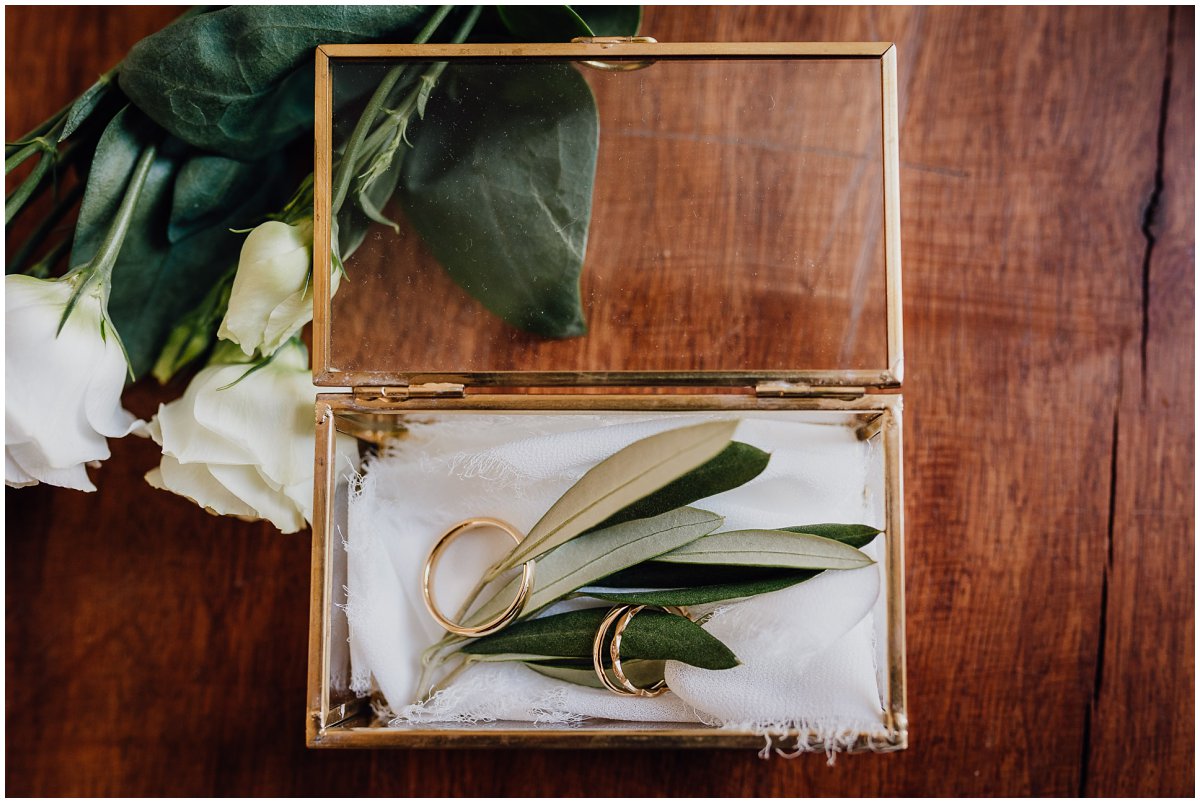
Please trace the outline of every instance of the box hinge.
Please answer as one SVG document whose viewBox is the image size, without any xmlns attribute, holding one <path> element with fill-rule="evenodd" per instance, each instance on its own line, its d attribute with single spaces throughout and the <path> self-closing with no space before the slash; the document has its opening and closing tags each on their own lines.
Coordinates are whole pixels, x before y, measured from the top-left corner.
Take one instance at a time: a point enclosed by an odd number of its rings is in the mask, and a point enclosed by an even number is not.
<svg viewBox="0 0 1200 803">
<path fill-rule="evenodd" d="M 355 398 L 360 401 L 377 401 L 381 400 L 398 401 L 413 399 L 448 398 L 463 398 L 465 394 L 465 385 L 456 383 L 426 383 L 410 385 L 354 387 L 353 391 Z"/>
<path fill-rule="evenodd" d="M 817 386 L 780 381 L 768 381 L 755 384 L 755 396 L 768 398 L 775 397 L 793 398 L 800 397 L 813 397 L 846 400 L 852 400 L 862 397 L 866 391 L 865 387 L 833 386 Z"/>
</svg>

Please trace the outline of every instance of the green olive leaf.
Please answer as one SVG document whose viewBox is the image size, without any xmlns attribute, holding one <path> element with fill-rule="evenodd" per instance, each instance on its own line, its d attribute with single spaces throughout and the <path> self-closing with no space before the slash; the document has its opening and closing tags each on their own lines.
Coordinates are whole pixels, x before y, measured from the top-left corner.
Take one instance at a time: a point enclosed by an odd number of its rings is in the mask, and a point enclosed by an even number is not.
<svg viewBox="0 0 1200 803">
<path fill-rule="evenodd" d="M 628 506 L 601 523 L 596 529 L 610 527 L 629 520 L 652 517 L 741 486 L 758 476 L 766 467 L 770 458 L 769 454 L 748 444 L 735 441 L 706 463 L 688 472 L 672 482 Z"/>
<path fill-rule="evenodd" d="M 614 591 L 606 589 L 584 589 L 583 594 L 589 597 L 620 604 L 638 604 L 668 606 L 684 606 L 747 598 L 787 588 L 805 581 L 822 572 L 800 570 L 782 572 L 773 577 L 739 582 L 730 582 L 675 588 L 654 588 L 624 591 Z"/>
<path fill-rule="evenodd" d="M 367 6 L 319 5 L 315 6 L 233 6 L 181 20 L 140 41 L 130 50 L 120 70 L 120 87 L 137 106 L 174 135 L 195 146 L 233 158 L 252 160 L 278 149 L 312 127 L 314 81 L 312 65 L 315 48 L 324 43 L 408 41 L 428 14 L 426 7 L 391 5 Z"/>
<path fill-rule="evenodd" d="M 673 429 L 636 441 L 593 467 L 555 503 L 522 540 L 498 565 L 491 573 L 493 577 L 542 554 L 587 531 L 638 500 L 656 491 L 721 453 L 729 443 L 738 424 L 737 420 L 723 420 Z"/>
<path fill-rule="evenodd" d="M 882 531 L 871 526 L 860 524 L 816 524 L 779 528 L 781 530 L 794 533 L 807 533 L 838 541 L 857 548 L 861 548 L 872 542 Z"/>
<path fill-rule="evenodd" d="M 601 689 L 605 688 L 596 675 L 590 663 L 585 666 L 576 661 L 550 661 L 546 662 L 526 662 L 525 665 L 531 670 L 549 678 L 591 688 Z M 664 679 L 665 661 L 630 660 L 622 660 L 622 666 L 625 676 L 638 688 L 647 688 Z"/>
<path fill-rule="evenodd" d="M 858 549 L 835 540 L 803 532 L 793 532 L 778 530 L 739 530 L 708 535 L 656 558 L 659 562 L 756 566 L 802 569 L 852 569 L 874 564 L 873 560 Z"/>
<path fill-rule="evenodd" d="M 649 609 L 635 615 L 624 632 L 621 649 L 622 659 L 675 660 L 705 669 L 729 669 L 739 664 L 736 656 L 721 642 L 698 625 L 684 617 Z M 462 646 L 461 651 L 471 655 L 502 654 L 519 654 L 569 658 L 590 659 L 595 635 L 603 619 L 609 613 L 609 608 L 593 608 L 519 622 L 498 633 L 470 641 Z"/>
<path fill-rule="evenodd" d="M 589 85 L 572 65 L 563 63 L 450 64 L 411 135 L 413 146 L 406 156 L 398 196 L 411 223 L 451 278 L 487 308 L 512 326 L 547 338 L 582 336 L 586 328 L 579 284 L 587 244 L 599 134 L 598 112 Z"/>
<path fill-rule="evenodd" d="M 613 573 L 648 560 L 702 537 L 721 526 L 724 518 L 711 512 L 684 506 L 651 519 L 638 519 L 572 539 L 537 558 L 533 587 L 524 608 L 523 616 L 530 616 L 570 593 Z M 472 626 L 491 619 L 502 611 L 516 595 L 520 580 L 519 575 L 508 581 L 468 617 L 467 624 Z"/>
</svg>

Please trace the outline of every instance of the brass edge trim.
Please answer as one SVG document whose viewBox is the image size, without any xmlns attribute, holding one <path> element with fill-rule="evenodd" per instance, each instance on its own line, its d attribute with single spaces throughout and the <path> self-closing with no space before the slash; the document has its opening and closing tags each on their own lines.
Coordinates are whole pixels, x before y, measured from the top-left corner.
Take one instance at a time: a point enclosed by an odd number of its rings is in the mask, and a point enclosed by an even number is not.
<svg viewBox="0 0 1200 803">
<path fill-rule="evenodd" d="M 327 400 L 318 397 L 316 408 L 314 486 L 312 539 L 312 565 L 309 632 L 308 691 L 309 710 L 306 719 L 307 742 L 312 745 L 326 729 L 326 713 L 329 709 L 330 646 L 327 639 L 331 629 L 329 602 L 332 598 L 332 577 L 329 550 L 333 540 L 330 536 L 332 532 L 336 469 L 334 464 L 336 437 L 333 405 Z"/>
<path fill-rule="evenodd" d="M 477 732 L 462 730 L 404 730 L 380 727 L 349 726 L 328 729 L 312 747 L 321 748 L 395 748 L 418 749 L 461 748 L 545 748 L 553 749 L 654 747 L 692 749 L 728 749 L 763 748 L 765 735 L 748 731 L 714 728 L 588 731 L 576 729 L 493 729 Z M 906 748 L 905 739 L 882 733 L 859 733 L 848 753 L 891 752 Z M 770 746 L 787 750 L 793 748 L 798 732 L 769 734 Z M 824 748 L 824 742 L 813 740 L 808 742 L 810 751 L 817 752 Z"/>
<path fill-rule="evenodd" d="M 886 501 L 888 529 L 886 543 L 888 562 L 888 640 L 889 689 L 888 714 L 895 739 L 907 746 L 907 695 L 905 609 L 904 526 L 902 408 L 902 399 L 897 396 L 884 415 L 883 433 L 885 452 Z"/>
<path fill-rule="evenodd" d="M 314 367 L 314 382 L 320 386 L 361 387 L 401 386 L 423 384 L 455 384 L 472 387 L 491 386 L 515 387 L 520 386 L 555 387 L 588 386 L 708 386 L 753 387 L 761 383 L 775 381 L 843 391 L 855 388 L 894 389 L 900 385 L 892 371 L 868 370 L 750 371 L 539 371 L 438 372 L 420 371 L 399 372 L 383 371 L 340 371 L 326 368 L 319 370 Z"/>
<path fill-rule="evenodd" d="M 499 57 L 610 58 L 622 57 L 691 58 L 708 56 L 747 57 L 800 56 L 844 58 L 850 57 L 875 58 L 882 57 L 893 44 L 885 42 L 757 42 L 672 42 L 668 43 L 620 42 L 600 43 L 460 44 L 325 44 L 320 47 L 330 58 L 495 58 Z"/>
<path fill-rule="evenodd" d="M 331 285 L 332 257 L 330 208 L 331 198 L 332 120 L 332 80 L 328 49 L 318 46 L 315 55 L 315 119 L 314 140 L 313 261 L 314 290 L 313 313 L 313 371 L 315 379 L 326 377 L 331 373 L 331 328 L 332 308 Z"/>
<path fill-rule="evenodd" d="M 404 413 L 424 411 L 474 411 L 487 410 L 519 412 L 609 410 L 614 411 L 719 411 L 792 410 L 844 412 L 885 411 L 896 409 L 899 394 L 870 394 L 852 399 L 817 396 L 791 397 L 760 397 L 749 394 L 499 394 L 476 393 L 463 397 L 423 398 L 400 401 L 393 399 L 373 401 L 347 393 L 322 393 L 317 399 L 329 404 L 335 413 Z"/>
<path fill-rule="evenodd" d="M 901 245 L 899 181 L 898 108 L 898 90 L 896 48 L 892 44 L 881 57 L 882 127 L 882 146 L 884 193 L 884 221 L 888 359 L 888 370 L 893 374 L 896 384 L 901 384 L 903 376 L 903 331 Z"/>
</svg>

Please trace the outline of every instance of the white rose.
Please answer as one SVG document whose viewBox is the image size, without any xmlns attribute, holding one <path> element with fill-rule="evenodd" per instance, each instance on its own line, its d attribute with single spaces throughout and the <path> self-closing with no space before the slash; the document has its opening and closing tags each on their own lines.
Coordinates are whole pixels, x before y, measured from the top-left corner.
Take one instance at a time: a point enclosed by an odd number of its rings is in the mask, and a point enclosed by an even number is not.
<svg viewBox="0 0 1200 803">
<path fill-rule="evenodd" d="M 313 289 L 310 277 L 313 226 L 310 219 L 291 225 L 278 221 L 268 221 L 258 226 L 248 235 L 241 251 L 227 311 L 218 332 L 220 338 L 239 344 L 246 355 L 253 355 L 256 351 L 269 356 L 313 318 Z M 335 291 L 340 276 L 335 272 L 333 278 Z"/>
<path fill-rule="evenodd" d="M 84 465 L 110 457 L 106 437 L 123 437 L 139 422 L 121 406 L 120 399 L 127 373 L 127 363 L 115 332 L 106 318 L 100 282 L 85 288 L 60 332 L 58 328 L 68 301 L 85 276 L 81 274 L 72 279 L 49 281 L 22 275 L 5 276 L 6 334 L 6 484 L 17 488 L 42 482 L 85 491 L 95 490 Z"/>
<path fill-rule="evenodd" d="M 317 388 L 312 384 L 307 352 L 302 345 L 292 341 L 279 348 L 270 362 L 246 375 L 252 366 L 244 362 L 211 364 L 196 375 L 182 398 L 163 406 L 148 426 L 149 435 L 163 448 L 161 466 L 145 475 L 150 485 L 185 496 L 213 513 L 251 519 L 267 519 L 284 533 L 296 532 L 311 522 L 314 478 L 314 404 Z M 339 435 L 337 445 L 339 466 L 357 465 L 357 451 L 352 438 Z M 237 350 L 227 346 L 219 350 L 217 360 Z"/>
</svg>

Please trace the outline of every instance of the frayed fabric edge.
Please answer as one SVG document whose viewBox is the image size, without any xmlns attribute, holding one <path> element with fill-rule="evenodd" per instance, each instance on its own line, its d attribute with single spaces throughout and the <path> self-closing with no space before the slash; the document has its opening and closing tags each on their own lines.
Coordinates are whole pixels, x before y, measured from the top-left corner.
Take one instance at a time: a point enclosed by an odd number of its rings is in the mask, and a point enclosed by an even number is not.
<svg viewBox="0 0 1200 803">
<path fill-rule="evenodd" d="M 806 753 L 825 752 L 828 766 L 834 766 L 838 753 L 847 752 L 861 745 L 871 752 L 884 750 L 890 745 L 889 734 L 879 723 L 847 722 L 843 720 L 786 720 L 767 723 L 757 722 L 742 722 L 710 723 L 723 730 L 733 730 L 752 733 L 763 738 L 764 744 L 757 754 L 761 759 L 769 759 L 773 754 L 786 759 L 795 758 Z M 793 743 L 790 749 L 781 746 L 781 742 Z"/>
</svg>

